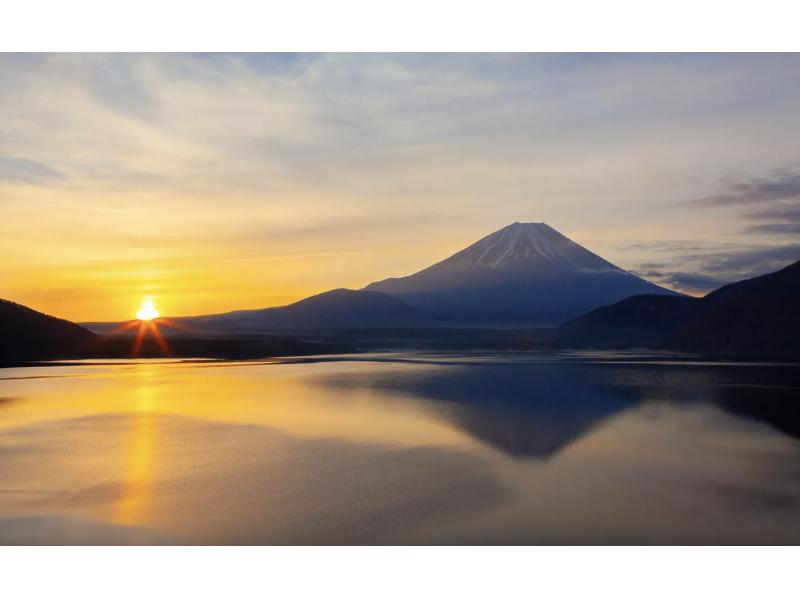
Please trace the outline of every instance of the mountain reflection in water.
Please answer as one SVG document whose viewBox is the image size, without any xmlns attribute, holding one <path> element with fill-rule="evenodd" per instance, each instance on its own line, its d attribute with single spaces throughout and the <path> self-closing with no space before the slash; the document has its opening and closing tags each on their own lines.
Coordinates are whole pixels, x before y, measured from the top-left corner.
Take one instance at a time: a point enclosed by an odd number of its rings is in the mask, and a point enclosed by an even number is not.
<svg viewBox="0 0 800 598">
<path fill-rule="evenodd" d="M 793 366 L 701 363 L 664 357 L 584 353 L 559 355 L 375 355 L 275 360 L 271 362 L 82 362 L 38 368 L 11 368 L 0 371 L 0 543 L 223 544 L 788 543 L 800 542 L 800 368 Z"/>
<path fill-rule="evenodd" d="M 766 422 L 790 436 L 800 438 L 800 368 L 745 366 L 735 369 L 725 366 L 688 369 L 685 365 L 655 365 L 632 362 L 623 371 L 609 370 L 606 363 L 570 363 L 562 364 L 478 363 L 412 372 L 369 372 L 347 375 L 330 375 L 321 379 L 320 383 L 343 389 L 369 388 L 388 395 L 421 397 L 432 401 L 431 411 L 447 419 L 477 439 L 511 456 L 548 459 L 602 422 L 649 399 L 675 402 L 708 401 L 734 414 Z"/>
<path fill-rule="evenodd" d="M 484 443 L 513 456 L 546 459 L 554 455 L 596 425 L 622 411 L 635 406 L 635 399 L 601 384 L 601 373 L 593 368 L 557 364 L 548 366 L 515 364 L 473 364 L 448 366 L 431 371 L 374 373 L 350 375 L 333 375 L 322 379 L 323 383 L 343 389 L 369 388 L 387 395 L 412 396 L 429 400 L 431 411 L 450 421 L 459 428 Z"/>
</svg>

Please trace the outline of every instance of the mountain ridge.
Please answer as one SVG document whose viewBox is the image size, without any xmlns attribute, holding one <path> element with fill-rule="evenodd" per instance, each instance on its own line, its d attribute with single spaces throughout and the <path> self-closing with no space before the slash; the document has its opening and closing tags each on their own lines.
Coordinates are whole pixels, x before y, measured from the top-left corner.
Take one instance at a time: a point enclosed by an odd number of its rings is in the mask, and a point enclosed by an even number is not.
<svg viewBox="0 0 800 598">
<path fill-rule="evenodd" d="M 516 222 L 492 233 L 447 258 L 408 276 L 383 279 L 367 285 L 363 289 L 388 293 L 428 312 L 471 321 L 490 321 L 542 325 L 558 324 L 591 309 L 634 295 L 647 293 L 677 296 L 682 294 L 661 287 L 615 265 L 573 241 L 545 223 L 528 223 Z"/>
<path fill-rule="evenodd" d="M 356 329 L 374 327 L 409 326 L 434 323 L 435 318 L 385 293 L 338 288 L 313 295 L 288 305 L 246 310 L 237 310 L 216 314 L 168 318 L 172 322 L 181 326 L 173 331 L 165 329 L 166 334 L 262 334 L 276 331 L 299 330 L 336 330 L 344 328 Z M 118 324 L 112 323 L 94 322 L 85 325 L 96 332 L 104 332 Z"/>
<path fill-rule="evenodd" d="M 689 351 L 717 357 L 727 356 L 800 360 L 800 319 L 797 308 L 800 303 L 800 260 L 778 271 L 726 285 L 701 298 L 656 297 L 645 295 L 632 297 L 611 305 L 602 307 L 562 324 L 557 330 L 558 341 L 565 345 L 598 348 L 650 348 Z"/>
<path fill-rule="evenodd" d="M 634 295 L 649 293 L 677 296 L 681 294 L 660 287 L 622 269 L 573 241 L 545 223 L 515 222 L 482 238 L 456 253 L 408 277 L 384 279 L 358 290 L 336 289 L 317 294 L 288 305 L 170 319 L 215 334 L 255 334 L 283 330 L 309 330 L 419 327 L 499 327 L 552 326 L 595 308 Z M 112 323 L 92 322 L 85 325 L 98 333 L 110 330 Z"/>
<path fill-rule="evenodd" d="M 92 332 L 73 322 L 46 314 L 9 300 L 0 299 L 0 329 L 3 333 L 0 337 L 0 363 L 18 360 L 60 357 L 64 358 L 78 356 L 96 337 Z"/>
<path fill-rule="evenodd" d="M 364 289 L 376 288 L 387 281 L 407 281 L 415 277 L 426 277 L 439 274 L 445 269 L 483 273 L 490 271 L 498 273 L 508 273 L 521 269 L 529 269 L 533 265 L 540 268 L 544 265 L 550 267 L 557 262 L 561 269 L 566 265 L 587 270 L 627 272 L 569 239 L 545 223 L 529 223 L 515 222 L 484 237 L 452 255 L 411 275 L 403 277 L 392 277 L 369 284 Z"/>
</svg>

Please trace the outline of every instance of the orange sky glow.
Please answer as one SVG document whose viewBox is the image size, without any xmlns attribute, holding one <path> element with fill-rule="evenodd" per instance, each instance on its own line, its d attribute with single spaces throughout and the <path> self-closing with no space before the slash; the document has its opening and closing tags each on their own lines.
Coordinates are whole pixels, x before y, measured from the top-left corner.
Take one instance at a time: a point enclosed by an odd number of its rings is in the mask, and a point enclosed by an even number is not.
<svg viewBox="0 0 800 598">
<path fill-rule="evenodd" d="M 412 274 L 514 221 L 545 222 L 600 255 L 655 282 L 698 295 L 724 282 L 775 269 L 800 256 L 800 244 L 735 194 L 773 176 L 787 189 L 800 151 L 796 57 L 778 55 L 737 57 L 514 55 L 270 55 L 66 55 L 0 56 L 0 113 L 0 297 L 73 321 L 119 321 L 133 318 L 145 297 L 152 297 L 161 315 L 184 316 L 280 305 L 337 287 L 358 288 L 382 278 Z M 768 198 L 789 215 L 792 197 Z"/>
</svg>

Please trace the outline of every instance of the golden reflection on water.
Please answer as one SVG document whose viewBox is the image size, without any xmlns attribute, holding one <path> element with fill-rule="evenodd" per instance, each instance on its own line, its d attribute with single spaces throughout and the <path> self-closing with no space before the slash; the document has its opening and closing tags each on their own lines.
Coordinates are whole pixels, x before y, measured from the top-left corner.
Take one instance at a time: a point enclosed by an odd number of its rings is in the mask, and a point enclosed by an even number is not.
<svg viewBox="0 0 800 598">
<path fill-rule="evenodd" d="M 13 513 L 61 513 L 122 526 L 166 530 L 191 536 L 203 527 L 196 512 L 205 508 L 222 517 L 215 509 L 225 503 L 225 512 L 237 513 L 236 498 L 259 501 L 247 489 L 255 478 L 282 475 L 282 468 L 308 442 L 363 442 L 365 447 L 476 447 L 477 443 L 446 420 L 428 417 L 426 407 L 412 397 L 400 400 L 366 388 L 337 389 L 318 382 L 326 376 L 344 370 L 343 364 L 324 363 L 303 365 L 199 364 L 144 361 L 7 371 L 1 394 L 14 397 L 3 406 L 0 430 L 11 443 L 16 429 L 30 430 L 55 450 L 47 457 L 32 453 L 29 460 L 20 459 L 11 477 L 0 482 L 0 490 L 10 489 L 12 493 L 0 496 L 0 519 Z M 29 507 L 9 502 L 13 497 L 34 496 L 16 491 L 54 492 L 51 504 Z M 358 372 L 399 367 L 357 363 L 346 366 L 347 371 Z M 195 508 L 186 510 L 186 501 L 191 501 Z M 254 469 L 240 470 L 243 462 Z M 223 485 L 214 495 L 216 483 Z M 233 463 L 240 467 L 230 473 Z"/>
<path fill-rule="evenodd" d="M 126 413 L 157 416 L 174 415 L 224 423 L 266 426 L 300 436 L 385 441 L 414 446 L 424 444 L 464 445 L 470 438 L 445 422 L 420 416 L 420 404 L 411 397 L 401 402 L 367 388 L 332 389 L 319 385 L 318 378 L 345 369 L 341 363 L 319 363 L 300 366 L 282 365 L 224 364 L 220 365 L 142 361 L 135 363 L 66 368 L 60 368 L 59 377 L 5 381 L 6 393 L 21 399 L 6 407 L 0 429 L 34 424 L 55 419 Z M 394 369 L 399 366 L 368 363 L 353 363 L 346 366 L 352 373 Z M 52 374 L 54 368 L 41 368 L 45 374 Z M 414 366 L 417 371 L 432 366 Z"/>
<path fill-rule="evenodd" d="M 152 366 L 144 365 L 137 372 L 139 384 L 136 390 L 136 400 L 125 456 L 126 463 L 121 496 L 112 516 L 112 521 L 119 524 L 133 525 L 141 523 L 145 516 L 148 502 L 152 487 L 156 452 L 156 435 L 157 419 L 153 414 L 155 404 Z"/>
<path fill-rule="evenodd" d="M 15 523 L 27 541 L 39 516 L 45 541 L 58 541 L 66 533 L 54 517 L 75 521 L 70 541 L 126 543 L 128 536 L 92 536 L 86 521 L 114 528 L 114 533 L 153 529 L 172 543 L 400 543 L 627 542 L 782 542 L 799 540 L 800 444 L 763 423 L 745 420 L 706 402 L 671 402 L 660 396 L 674 387 L 689 395 L 714 383 L 688 384 L 681 370 L 672 373 L 648 395 L 635 400 L 598 376 L 608 370 L 556 366 L 468 368 L 417 363 L 345 362 L 286 364 L 140 362 L 8 370 L 0 385 L 0 397 L 7 397 L 0 414 L 0 545 L 10 537 L 3 521 Z M 625 383 L 636 372 L 618 370 Z M 652 384 L 659 373 L 647 370 L 646 377 Z"/>
</svg>

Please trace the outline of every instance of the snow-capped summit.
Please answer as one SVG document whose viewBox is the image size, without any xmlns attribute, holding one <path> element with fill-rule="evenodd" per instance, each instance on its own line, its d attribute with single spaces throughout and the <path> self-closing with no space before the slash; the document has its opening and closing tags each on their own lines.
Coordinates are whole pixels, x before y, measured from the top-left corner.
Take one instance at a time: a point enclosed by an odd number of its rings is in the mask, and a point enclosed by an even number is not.
<svg viewBox="0 0 800 598">
<path fill-rule="evenodd" d="M 472 245 L 436 265 L 465 270 L 470 269 L 500 270 L 504 269 L 567 268 L 581 269 L 589 271 L 602 271 L 621 270 L 614 265 L 574 242 L 545 223 L 524 223 L 516 222 L 483 238 Z"/>
<path fill-rule="evenodd" d="M 589 310 L 638 294 L 675 294 L 618 267 L 571 240 L 545 223 L 524 223 L 516 222 L 485 237 L 461 251 L 415 274 L 401 278 L 391 278 L 368 285 L 366 289 L 388 293 L 435 314 L 446 317 L 493 323 L 544 325 L 557 324 Z"/>
</svg>

